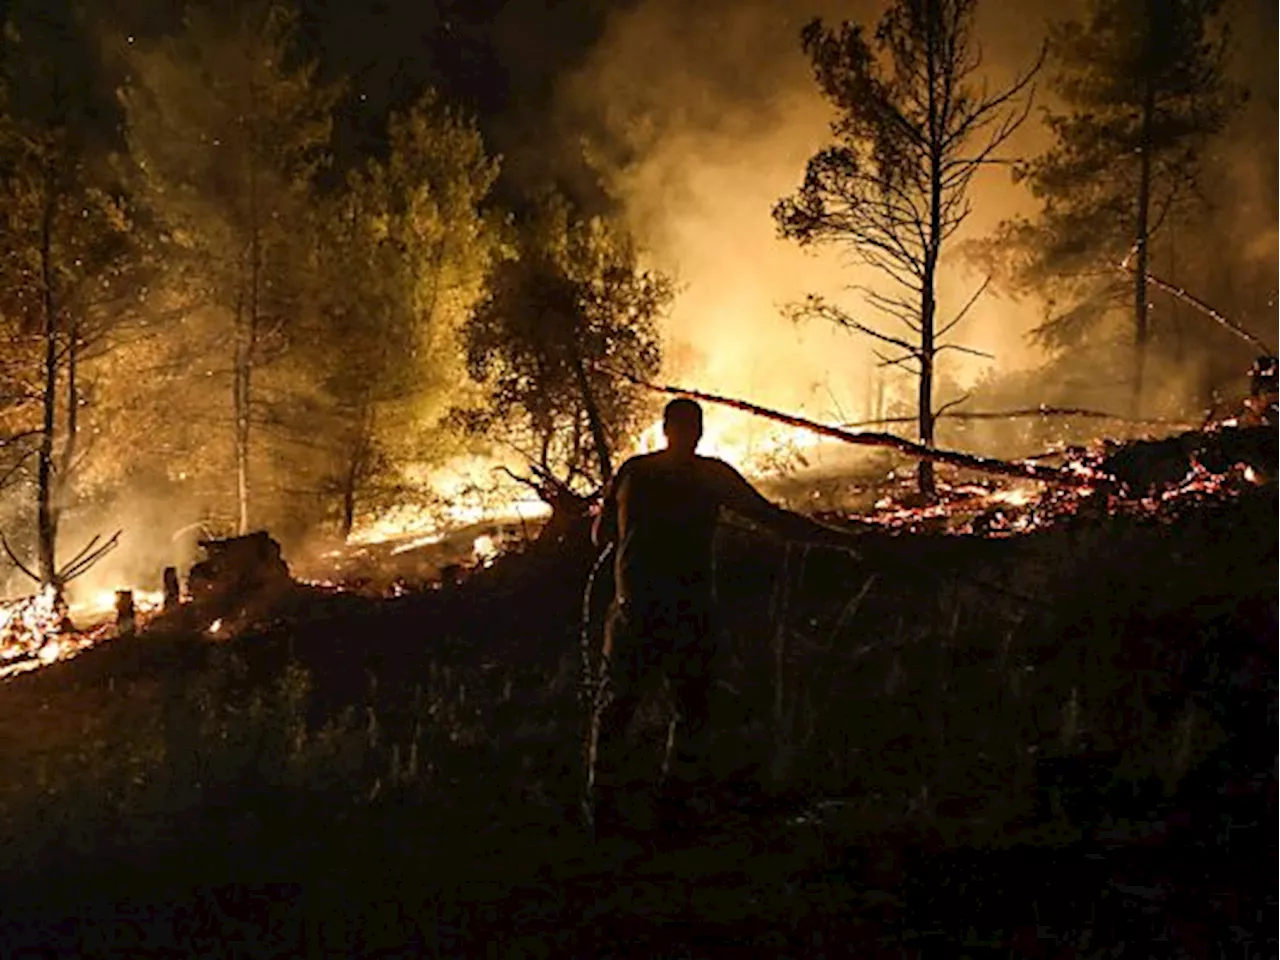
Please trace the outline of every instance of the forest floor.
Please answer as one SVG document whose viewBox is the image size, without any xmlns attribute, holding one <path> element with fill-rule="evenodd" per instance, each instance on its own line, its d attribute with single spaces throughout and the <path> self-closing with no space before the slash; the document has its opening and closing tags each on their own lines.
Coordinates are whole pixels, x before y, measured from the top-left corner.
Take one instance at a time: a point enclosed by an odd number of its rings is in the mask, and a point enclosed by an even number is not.
<svg viewBox="0 0 1280 960">
<path fill-rule="evenodd" d="M 716 755 L 703 811 L 624 838 L 592 840 L 578 822 L 582 597 L 594 557 L 582 534 L 505 556 L 454 588 L 383 599 L 299 586 L 230 638 L 210 640 L 205 623 L 156 620 L 142 633 L 0 684 L 0 956 L 716 957 L 1263 957 L 1276 955 L 1277 487 L 1271 482 L 1167 511 L 1079 516 L 1006 538 L 866 532 L 860 557 L 728 533 L 717 547 L 723 646 L 715 711 Z M 660 701 L 640 719 L 635 746 L 660 761 L 666 718 Z"/>
</svg>

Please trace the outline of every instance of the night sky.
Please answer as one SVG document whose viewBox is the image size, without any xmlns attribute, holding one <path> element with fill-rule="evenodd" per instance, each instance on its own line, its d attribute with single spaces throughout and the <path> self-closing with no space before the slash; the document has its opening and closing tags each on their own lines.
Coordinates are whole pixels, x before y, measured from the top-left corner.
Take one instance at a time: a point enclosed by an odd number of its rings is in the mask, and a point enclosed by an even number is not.
<svg viewBox="0 0 1280 960">
<path fill-rule="evenodd" d="M 347 77 L 350 91 L 336 118 L 334 146 L 339 168 L 380 147 L 388 112 L 410 105 L 427 85 L 438 89 L 446 101 L 475 114 L 492 151 L 505 155 L 504 182 L 514 192 L 549 173 L 564 174 L 562 158 L 558 158 L 553 171 L 540 161 L 537 146 L 552 106 L 557 79 L 575 68 L 600 36 L 609 14 L 630 6 L 631 0 L 303 0 L 298 4 L 304 54 L 317 60 L 324 78 Z M 179 0 L 104 0 L 93 8 L 103 21 L 117 23 L 121 32 L 146 36 L 174 29 L 185 5 Z M 61 33 L 69 0 L 0 0 L 0 19 L 22 9 L 26 23 L 37 22 Z M 122 78 L 110 75 L 109 65 L 97 92 L 104 109 L 112 109 L 111 92 Z"/>
<path fill-rule="evenodd" d="M 409 105 L 428 84 L 442 92 L 444 99 L 476 115 L 492 151 L 504 156 L 503 200 L 514 203 L 522 192 L 552 177 L 588 202 L 592 180 L 565 141 L 574 135 L 556 126 L 557 84 L 582 67 L 604 35 L 610 17 L 643 6 L 643 0 L 299 0 L 304 53 L 318 60 L 324 77 L 349 79 L 349 94 L 336 119 L 334 149 L 340 169 L 379 147 L 389 111 Z M 709 19 L 736 19 L 766 10 L 775 27 L 790 26 L 817 12 L 827 16 L 871 14 L 875 2 L 815 0 L 802 6 L 791 0 L 735 2 L 703 0 L 688 12 L 691 27 Z M 180 0 L 102 0 L 93 7 L 102 19 L 119 23 L 122 30 L 145 35 L 172 30 L 185 4 Z M 1265 0 L 1232 0 L 1233 19 L 1246 21 L 1235 37 L 1241 59 L 1253 62 L 1274 60 L 1276 5 Z M 41 19 L 58 17 L 71 0 L 0 0 L 0 16 L 24 6 Z M 1028 4 L 1013 18 L 1023 28 L 1041 20 L 1042 4 Z M 767 76 L 771 68 L 757 62 L 746 73 Z M 111 77 L 101 86 L 107 99 L 119 78 Z M 725 59 L 714 50 L 707 50 L 709 60 Z M 1274 107 L 1274 86 L 1265 96 Z M 655 64 L 665 52 L 655 49 Z"/>
<path fill-rule="evenodd" d="M 409 105 L 427 84 L 437 88 L 446 100 L 474 112 L 492 149 L 505 156 L 508 181 L 545 175 L 537 160 L 538 133 L 551 111 L 556 79 L 579 64 L 598 38 L 610 12 L 628 6 L 624 0 L 391 0 L 367 3 L 356 0 L 302 0 L 302 32 L 327 77 L 349 77 L 351 94 L 335 138 L 340 159 L 378 146 L 388 111 Z"/>
</svg>

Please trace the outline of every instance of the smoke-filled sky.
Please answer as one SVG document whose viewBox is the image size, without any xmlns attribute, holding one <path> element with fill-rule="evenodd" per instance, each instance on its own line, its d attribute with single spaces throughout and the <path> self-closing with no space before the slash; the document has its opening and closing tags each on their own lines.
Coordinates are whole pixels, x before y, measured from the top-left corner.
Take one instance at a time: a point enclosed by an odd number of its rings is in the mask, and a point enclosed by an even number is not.
<svg viewBox="0 0 1280 960">
<path fill-rule="evenodd" d="M 390 0 L 373 10 L 362 4 L 304 0 L 306 33 L 331 70 L 352 76 L 358 127 L 376 129 L 385 110 L 404 101 L 423 82 L 437 83 L 451 97 L 478 111 L 492 146 L 503 154 L 505 182 L 516 190 L 548 175 L 588 196 L 597 176 L 659 265 L 675 274 L 684 286 L 667 328 L 670 377 L 704 388 L 749 393 L 751 398 L 817 414 L 857 417 L 875 387 L 867 341 L 821 327 L 792 328 L 777 308 L 810 292 L 836 295 L 860 278 L 828 254 L 808 254 L 776 238 L 769 208 L 799 183 L 807 157 L 827 138 L 829 116 L 799 45 L 799 30 L 811 16 L 874 23 L 886 0 L 509 0 Z M 979 5 L 978 35 L 991 85 L 999 86 L 1034 58 L 1049 19 L 1072 16 L 1083 5 L 1077 0 L 1010 4 L 989 0 Z M 1041 304 L 1006 302 L 989 293 L 958 332 L 960 341 L 994 354 L 1002 371 L 1027 366 L 1039 359 L 1023 334 L 1043 319 Z M 1227 0 L 1237 46 L 1237 67 L 1269 76 L 1275 59 L 1275 6 L 1263 0 Z M 976 186 L 969 236 L 983 235 L 1011 213 L 1031 209 L 1004 169 L 992 169 Z M 1252 185 L 1275 179 L 1274 87 L 1269 85 L 1269 154 L 1249 153 L 1240 165 L 1238 202 L 1258 196 Z M 964 272 L 954 250 L 946 260 L 938 294 L 944 318 L 966 300 L 982 276 Z M 1248 248 L 1274 260 L 1274 194 L 1250 212 Z M 1043 143 L 1037 112 L 1009 147 L 1010 156 L 1033 154 Z M 968 381 L 982 369 L 983 362 L 948 352 L 941 374 Z M 583 141 L 590 143 L 594 171 L 583 164 Z"/>
<path fill-rule="evenodd" d="M 830 117 L 799 44 L 799 30 L 812 16 L 874 24 L 887 0 L 387 0 L 374 6 L 337 0 L 302 0 L 304 33 L 329 74 L 350 76 L 353 95 L 339 133 L 339 153 L 364 150 L 376 142 L 387 109 L 405 105 L 425 82 L 440 86 L 446 97 L 478 113 L 490 145 L 503 156 L 502 200 L 518 203 L 523 192 L 550 177 L 590 204 L 604 192 L 663 269 L 677 276 L 682 290 L 666 329 L 669 380 L 730 393 L 820 417 L 855 419 L 867 413 L 881 378 L 866 339 L 813 324 L 797 329 L 781 316 L 780 307 L 813 292 L 840 298 L 861 316 L 865 308 L 843 288 L 866 280 L 827 252 L 808 253 L 776 237 L 769 209 L 800 183 L 806 159 L 827 139 Z M 1035 365 L 1040 358 L 1024 334 L 1044 319 L 1043 304 L 1010 302 L 988 293 L 956 332 L 957 341 L 995 355 L 992 362 L 947 352 L 941 359 L 938 403 L 945 402 L 987 366 L 1006 371 Z M 1081 0 L 1012 4 L 989 0 L 979 5 L 977 32 L 990 84 L 997 88 L 1034 59 L 1050 18 L 1070 17 L 1083 7 Z M 1241 63 L 1268 75 L 1275 57 L 1275 6 L 1263 0 L 1228 0 Z M 1006 169 L 991 169 L 976 184 L 968 237 L 984 235 L 1012 213 L 1032 211 L 1024 192 L 1012 185 Z M 952 248 L 939 281 L 940 310 L 945 319 L 964 302 L 983 277 L 966 269 Z M 1249 247 L 1274 260 L 1274 194 L 1251 215 Z M 1274 181 L 1274 98 L 1271 94 L 1268 163 L 1246 156 L 1238 184 Z M 1034 154 L 1044 143 L 1037 111 L 1008 149 L 1011 156 Z M 903 397 L 914 387 L 899 373 L 893 392 Z M 1239 204 L 1258 192 L 1240 185 Z"/>
<path fill-rule="evenodd" d="M 585 132 L 603 142 L 608 185 L 620 200 L 627 220 L 660 266 L 675 273 L 683 287 L 668 328 L 669 375 L 685 383 L 827 417 L 863 415 L 873 386 L 874 359 L 866 339 L 814 323 L 797 328 L 781 316 L 778 308 L 811 292 L 839 298 L 861 315 L 857 298 L 844 291 L 851 282 L 877 282 L 852 270 L 832 251 L 807 252 L 777 237 L 770 211 L 775 201 L 799 185 L 807 158 L 829 139 L 830 112 L 817 89 L 799 43 L 800 28 L 811 18 L 874 20 L 884 5 L 870 0 L 805 4 L 773 0 L 686 3 L 681 0 L 649 0 L 613 15 L 585 63 L 560 82 L 558 103 L 563 130 Z M 1022 13 L 1013 21 L 1002 7 L 981 26 L 993 86 L 1033 60 L 1044 29 L 1043 17 Z M 1002 364 L 1024 364 L 1030 357 L 1022 334 L 1039 319 L 989 296 L 973 312 L 962 341 L 1000 356 Z M 1014 211 L 1018 199 L 1005 170 L 994 170 L 977 188 L 973 229 L 980 233 Z M 940 308 L 956 310 L 982 278 L 953 268 L 942 277 Z M 978 366 L 971 362 L 952 365 L 952 373 L 970 378 Z M 1032 138 L 1022 137 L 1010 150 L 1025 148 Z"/>
</svg>

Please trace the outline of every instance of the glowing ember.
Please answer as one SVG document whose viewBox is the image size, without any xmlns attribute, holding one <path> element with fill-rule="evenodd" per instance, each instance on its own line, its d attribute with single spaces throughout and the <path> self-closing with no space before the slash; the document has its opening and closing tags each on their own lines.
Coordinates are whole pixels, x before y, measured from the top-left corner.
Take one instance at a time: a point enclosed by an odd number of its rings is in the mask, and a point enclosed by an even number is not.
<svg viewBox="0 0 1280 960">
<path fill-rule="evenodd" d="M 1000 489 L 989 494 L 988 498 L 991 502 L 1005 504 L 1012 506 L 1026 506 L 1036 501 L 1037 497 L 1032 490 L 1025 488 Z"/>
<path fill-rule="evenodd" d="M 74 629 L 56 603 L 55 590 L 47 586 L 37 595 L 0 602 L 0 679 L 5 679 L 75 657 L 86 650 L 115 637 L 114 621 L 108 618 L 87 629 Z M 144 593 L 141 613 L 154 608 L 150 600 L 157 595 Z M 77 609 L 84 610 L 92 608 L 92 602 Z M 114 592 L 111 592 L 111 607 L 114 608 Z"/>
<path fill-rule="evenodd" d="M 476 562 L 484 566 L 490 565 L 499 552 L 498 544 L 492 536 L 485 534 L 475 538 L 473 545 L 473 552 Z"/>
<path fill-rule="evenodd" d="M 422 471 L 420 475 L 411 475 L 408 479 L 434 494 L 436 501 L 433 505 L 402 504 L 372 520 L 357 526 L 347 541 L 352 545 L 379 544 L 394 540 L 413 540 L 397 546 L 398 553 L 442 541 L 452 530 L 483 522 L 516 522 L 547 517 L 552 510 L 531 489 L 514 481 L 499 471 L 499 461 L 477 457 L 459 457 L 442 468 Z"/>
<path fill-rule="evenodd" d="M 26 648 L 19 652 L 29 652 L 31 639 L 41 639 L 57 631 L 60 621 L 55 602 L 56 594 L 52 586 L 46 586 L 39 595 L 6 602 L 0 606 L 0 648 L 0 658 L 7 659 L 19 654 L 11 651 L 18 645 L 26 644 Z"/>
<path fill-rule="evenodd" d="M 992 489 L 975 484 L 949 485 L 940 482 L 936 501 L 920 506 L 903 505 L 891 493 L 876 501 L 873 512 L 860 518 L 865 522 L 906 534 L 929 530 L 954 534 L 973 534 L 997 538 L 1017 535 L 1048 527 L 1059 520 L 1077 514 L 1085 504 L 1096 501 L 1100 494 L 1092 487 L 1034 489 L 1022 486 Z M 1243 483 L 1250 483 L 1256 471 L 1241 463 L 1221 473 L 1213 473 L 1197 462 L 1180 481 L 1143 497 L 1108 496 L 1099 506 L 1112 515 L 1146 514 L 1167 523 L 1177 516 L 1179 508 L 1213 498 L 1218 499 L 1239 496 Z M 1067 463 L 1066 468 L 1083 475 L 1097 476 L 1096 452 Z"/>
</svg>

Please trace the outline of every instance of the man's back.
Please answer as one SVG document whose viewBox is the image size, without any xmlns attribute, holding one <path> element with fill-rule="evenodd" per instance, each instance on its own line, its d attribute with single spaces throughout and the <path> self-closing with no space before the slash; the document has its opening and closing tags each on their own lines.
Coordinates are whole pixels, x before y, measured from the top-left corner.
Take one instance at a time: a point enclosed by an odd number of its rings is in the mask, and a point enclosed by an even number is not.
<svg viewBox="0 0 1280 960">
<path fill-rule="evenodd" d="M 650 602 L 709 601 L 712 588 L 712 545 L 720 507 L 751 510 L 757 495 L 734 469 L 719 459 L 697 456 L 678 456 L 666 450 L 631 458 L 621 467 L 603 509 L 616 511 L 617 554 L 615 562 L 618 595 L 625 603 Z"/>
</svg>

